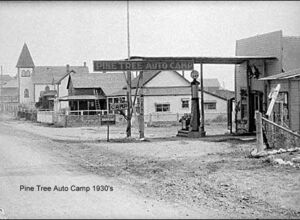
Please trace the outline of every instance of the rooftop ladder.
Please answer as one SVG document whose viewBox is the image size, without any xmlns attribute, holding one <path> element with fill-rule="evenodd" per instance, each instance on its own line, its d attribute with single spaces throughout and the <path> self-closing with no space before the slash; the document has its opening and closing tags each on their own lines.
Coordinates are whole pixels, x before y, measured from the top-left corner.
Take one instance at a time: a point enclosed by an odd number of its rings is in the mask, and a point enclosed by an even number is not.
<svg viewBox="0 0 300 220">
<path fill-rule="evenodd" d="M 95 94 L 97 98 L 95 100 L 95 106 L 96 110 L 101 110 L 100 105 L 99 99 L 99 95 L 97 90 L 95 90 Z"/>
</svg>

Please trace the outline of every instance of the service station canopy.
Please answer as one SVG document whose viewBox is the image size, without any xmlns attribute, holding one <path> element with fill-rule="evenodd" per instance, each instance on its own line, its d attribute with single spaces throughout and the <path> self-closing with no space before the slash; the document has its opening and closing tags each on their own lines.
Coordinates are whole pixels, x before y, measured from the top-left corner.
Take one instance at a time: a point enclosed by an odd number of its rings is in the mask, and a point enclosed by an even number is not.
<svg viewBox="0 0 300 220">
<path fill-rule="evenodd" d="M 183 60 L 181 61 L 191 60 L 196 64 L 240 64 L 249 61 L 261 60 L 268 61 L 273 61 L 277 59 L 277 57 L 273 56 L 241 56 L 221 57 L 213 57 L 215 56 L 209 57 L 203 56 L 199 57 L 195 56 L 195 57 L 186 56 L 174 57 L 157 57 L 137 56 L 132 56 L 131 55 L 130 60 L 134 60 L 136 59 L 141 60 L 145 60 L 153 62 L 153 61 L 176 60 Z"/>
<path fill-rule="evenodd" d="M 135 56 L 131 56 L 130 59 L 122 60 L 107 60 L 93 61 L 94 71 L 129 71 L 166 70 L 194 70 L 194 64 L 240 64 L 249 61 L 259 60 L 270 61 L 276 60 L 277 58 L 273 56 L 243 56 L 221 57 L 167 57 L 153 57 Z"/>
<path fill-rule="evenodd" d="M 193 60 L 183 60 L 177 59 L 179 60 L 158 60 L 152 61 L 144 60 L 116 61 L 93 61 L 94 71 L 139 71 L 160 70 L 193 70 L 194 66 Z"/>
</svg>

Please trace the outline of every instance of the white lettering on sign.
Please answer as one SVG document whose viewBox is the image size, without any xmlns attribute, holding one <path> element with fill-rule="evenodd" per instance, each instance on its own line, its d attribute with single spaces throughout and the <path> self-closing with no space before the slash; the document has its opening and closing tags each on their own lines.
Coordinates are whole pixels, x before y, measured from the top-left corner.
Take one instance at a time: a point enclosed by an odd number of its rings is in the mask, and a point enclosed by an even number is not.
<svg viewBox="0 0 300 220">
<path fill-rule="evenodd" d="M 166 60 L 164 61 L 94 61 L 94 71 L 114 71 L 118 70 L 118 71 L 139 70 L 193 70 L 193 66 L 194 66 L 193 60 Z"/>
</svg>

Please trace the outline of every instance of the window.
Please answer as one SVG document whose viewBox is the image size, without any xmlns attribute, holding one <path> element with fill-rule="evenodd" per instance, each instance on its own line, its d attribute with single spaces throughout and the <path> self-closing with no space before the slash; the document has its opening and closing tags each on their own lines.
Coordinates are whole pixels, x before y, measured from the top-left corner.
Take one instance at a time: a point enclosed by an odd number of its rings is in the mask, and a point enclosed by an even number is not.
<svg viewBox="0 0 300 220">
<path fill-rule="evenodd" d="M 187 99 L 183 99 L 181 100 L 182 104 L 182 108 L 189 108 L 189 100 Z"/>
<path fill-rule="evenodd" d="M 30 77 L 30 70 L 22 70 L 21 72 L 21 76 L 24 77 Z"/>
<path fill-rule="evenodd" d="M 24 91 L 24 98 L 29 98 L 29 91 L 30 90 L 26 89 Z"/>
<path fill-rule="evenodd" d="M 155 104 L 155 108 L 156 112 L 169 112 L 170 110 L 170 104 Z"/>
<path fill-rule="evenodd" d="M 124 103 L 126 101 L 125 97 L 119 97 L 119 101 L 120 103 Z"/>
<path fill-rule="evenodd" d="M 206 109 L 211 110 L 216 109 L 216 103 L 214 102 L 207 102 L 209 103 L 204 103 L 204 109 Z"/>
</svg>

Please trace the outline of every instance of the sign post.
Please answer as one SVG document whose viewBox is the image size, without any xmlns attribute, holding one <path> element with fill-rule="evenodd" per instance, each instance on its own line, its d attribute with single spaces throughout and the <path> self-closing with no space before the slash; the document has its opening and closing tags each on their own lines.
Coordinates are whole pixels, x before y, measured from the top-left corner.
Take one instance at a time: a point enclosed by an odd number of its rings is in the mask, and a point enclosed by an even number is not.
<svg viewBox="0 0 300 220">
<path fill-rule="evenodd" d="M 107 124 L 107 142 L 109 142 L 109 124 Z"/>
<path fill-rule="evenodd" d="M 107 125 L 107 142 L 109 142 L 109 125 L 115 125 L 116 123 L 116 119 L 115 115 L 101 115 L 100 121 L 101 119 L 101 125 Z"/>
</svg>

